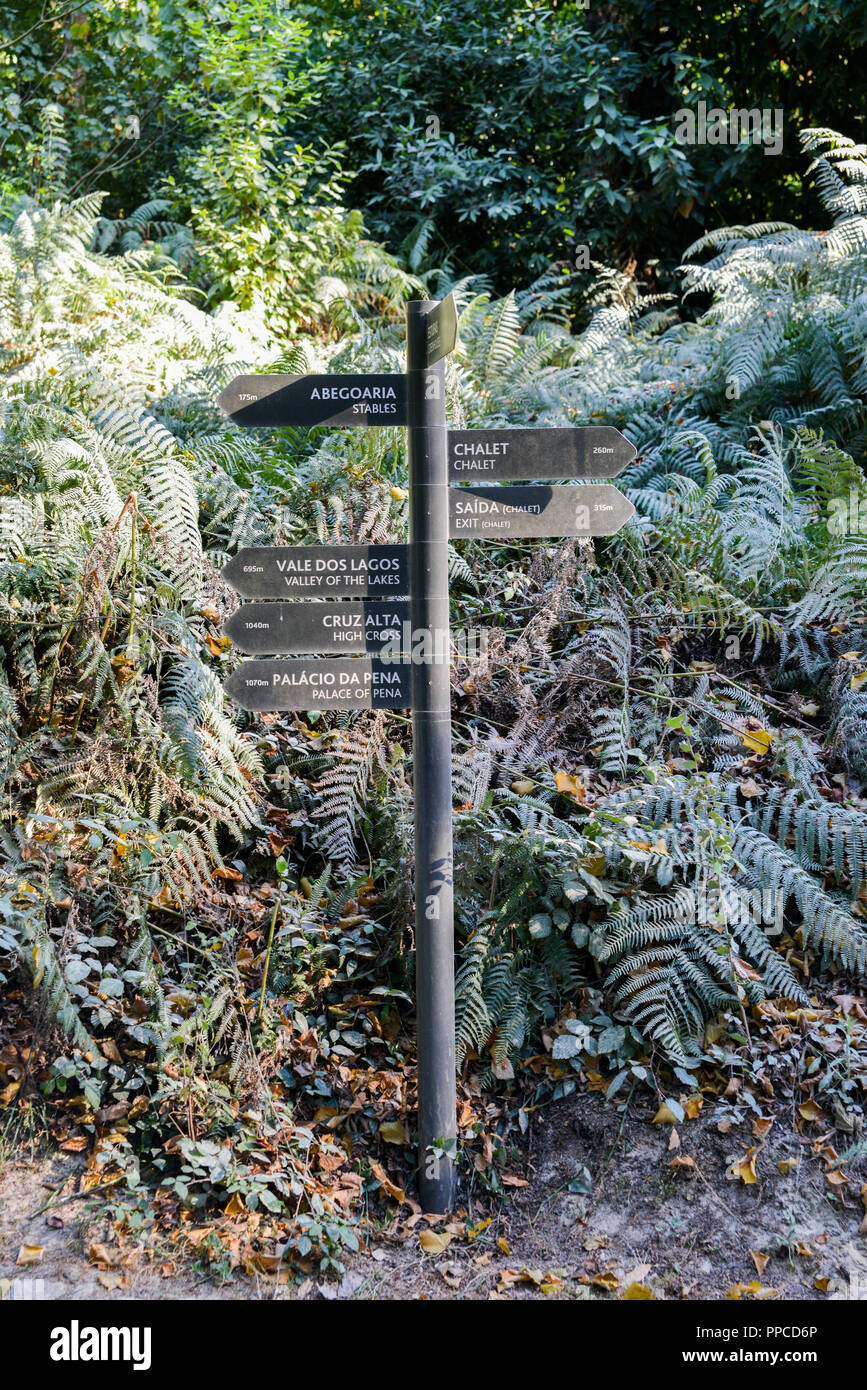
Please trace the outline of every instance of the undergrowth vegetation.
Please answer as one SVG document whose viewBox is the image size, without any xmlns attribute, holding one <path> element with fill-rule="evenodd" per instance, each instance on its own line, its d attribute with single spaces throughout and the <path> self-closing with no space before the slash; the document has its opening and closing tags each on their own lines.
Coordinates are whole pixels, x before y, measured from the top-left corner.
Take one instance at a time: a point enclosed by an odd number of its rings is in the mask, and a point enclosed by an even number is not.
<svg viewBox="0 0 867 1390">
<path fill-rule="evenodd" d="M 405 714 L 246 716 L 224 699 L 220 681 L 237 659 L 221 625 L 236 603 L 220 569 L 243 544 L 404 539 L 407 525 L 402 431 L 241 431 L 219 415 L 214 396 L 239 370 L 401 370 L 400 296 L 420 281 L 349 228 L 354 270 L 325 292 L 319 242 L 304 246 L 304 274 L 281 273 L 251 288 L 243 273 L 259 253 L 231 242 L 216 313 L 197 303 L 169 246 L 103 219 L 99 195 L 65 198 L 62 125 L 46 116 L 40 197 L 6 198 L 0 241 L 0 708 L 3 712 L 0 946 L 10 978 L 28 981 L 39 1043 L 31 1062 L 49 1094 L 75 1097 L 75 1119 L 95 1135 L 92 1174 L 203 1205 L 210 1197 L 302 1213 L 291 1237 L 299 1254 L 336 1262 L 361 1195 L 390 1181 L 373 1155 L 354 1173 L 337 1116 L 354 1114 L 353 1144 L 369 1155 L 411 1116 L 411 741 Z M 484 650 L 453 660 L 459 1055 L 467 1107 L 462 1140 L 481 1132 L 476 1099 L 543 1055 L 547 1082 L 563 1095 L 588 1063 L 668 1090 L 690 1084 L 713 1047 L 705 1026 L 725 1010 L 742 1019 L 776 999 L 805 1003 L 811 969 L 863 974 L 867 952 L 867 487 L 862 469 L 867 391 L 867 151 L 826 130 L 805 136 L 829 224 L 817 232 L 783 224 L 720 228 L 684 254 L 682 293 L 707 305 L 696 321 L 618 271 L 599 275 L 589 327 L 571 333 L 556 273 L 496 300 L 472 275 L 425 274 L 430 294 L 455 290 L 461 339 L 446 376 L 454 426 L 616 424 L 636 445 L 638 457 L 618 482 L 638 508 L 634 520 L 609 543 L 459 543 L 452 552 L 453 628 L 485 630 Z M 200 268 L 220 241 L 203 215 L 188 234 Z M 473 1170 L 496 1187 L 497 1145 Z"/>
</svg>

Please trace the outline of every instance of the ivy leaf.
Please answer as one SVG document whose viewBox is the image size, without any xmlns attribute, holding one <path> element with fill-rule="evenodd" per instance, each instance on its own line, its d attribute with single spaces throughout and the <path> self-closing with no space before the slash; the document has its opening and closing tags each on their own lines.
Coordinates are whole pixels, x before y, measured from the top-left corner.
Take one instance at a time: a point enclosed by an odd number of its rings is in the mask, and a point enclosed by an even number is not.
<svg viewBox="0 0 867 1390">
<path fill-rule="evenodd" d="M 551 915 L 542 913 L 534 915 L 530 920 L 528 925 L 530 934 L 534 939 L 543 939 L 548 937 L 551 933 L 553 924 Z"/>
</svg>

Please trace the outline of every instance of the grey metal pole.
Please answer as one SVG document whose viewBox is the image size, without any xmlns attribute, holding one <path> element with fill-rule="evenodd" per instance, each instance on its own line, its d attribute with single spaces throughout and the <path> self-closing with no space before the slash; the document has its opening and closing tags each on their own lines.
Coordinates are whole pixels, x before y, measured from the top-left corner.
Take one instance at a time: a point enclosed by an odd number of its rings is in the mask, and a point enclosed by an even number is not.
<svg viewBox="0 0 867 1390">
<path fill-rule="evenodd" d="M 414 649 L 423 641 L 428 659 L 413 658 L 412 697 L 415 853 L 415 919 L 420 1191 L 424 1210 L 442 1214 L 454 1205 L 455 1173 L 452 1158 L 436 1141 L 456 1138 L 453 875 L 449 650 L 447 444 L 443 360 L 427 368 L 426 315 L 436 304 L 431 301 L 411 301 L 407 304 L 408 450 L 410 521 L 410 612 Z"/>
</svg>

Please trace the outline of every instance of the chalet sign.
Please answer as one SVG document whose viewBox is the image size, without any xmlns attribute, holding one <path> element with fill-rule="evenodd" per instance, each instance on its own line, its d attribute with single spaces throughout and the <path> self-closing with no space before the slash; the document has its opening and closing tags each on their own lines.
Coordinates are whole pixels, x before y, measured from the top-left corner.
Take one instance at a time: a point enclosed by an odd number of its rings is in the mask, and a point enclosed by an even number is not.
<svg viewBox="0 0 867 1390">
<path fill-rule="evenodd" d="M 600 427 L 454 430 L 448 431 L 448 457 L 449 479 L 452 483 L 494 482 L 527 479 L 614 478 L 635 459 L 637 450 L 615 427 Z"/>
</svg>

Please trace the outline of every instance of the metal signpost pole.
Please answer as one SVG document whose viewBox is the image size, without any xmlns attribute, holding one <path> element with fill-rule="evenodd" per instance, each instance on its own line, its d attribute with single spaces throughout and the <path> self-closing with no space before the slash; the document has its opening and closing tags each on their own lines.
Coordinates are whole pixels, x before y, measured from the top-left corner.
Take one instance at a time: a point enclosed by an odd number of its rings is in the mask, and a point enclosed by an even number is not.
<svg viewBox="0 0 867 1390">
<path fill-rule="evenodd" d="M 430 363 L 428 314 L 437 307 L 429 301 L 411 301 L 407 306 L 407 387 L 410 514 L 410 607 L 413 638 L 412 697 L 415 852 L 415 921 L 420 1189 L 424 1211 L 440 1213 L 450 1210 L 454 1201 L 455 1174 L 452 1154 L 456 1131 L 453 888 L 448 566 L 449 505 L 447 479 L 447 447 L 443 360 Z"/>
</svg>

